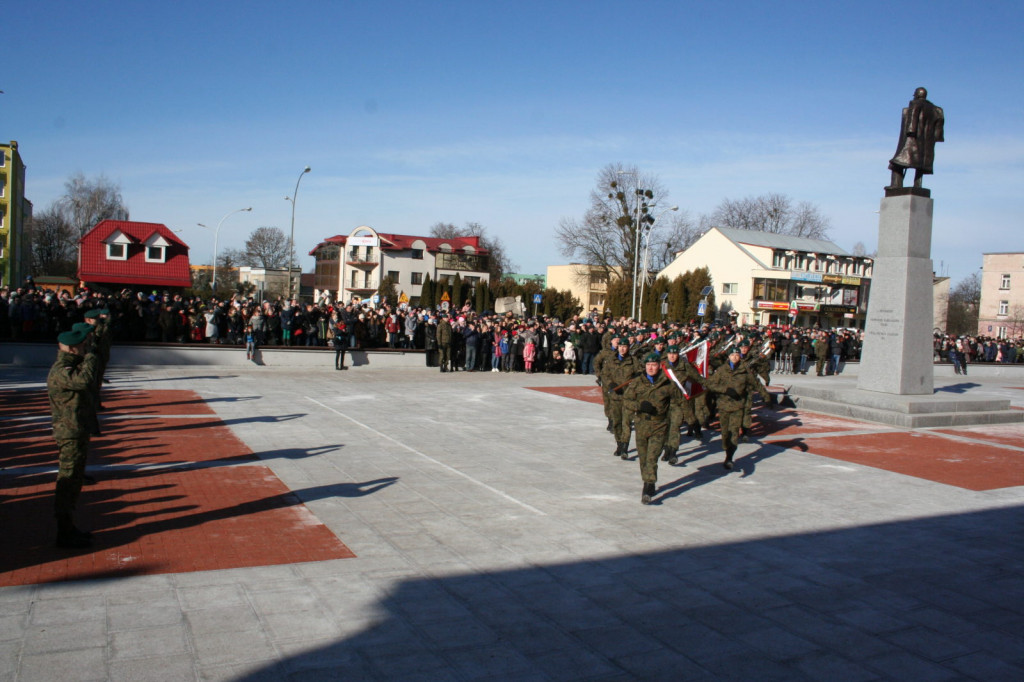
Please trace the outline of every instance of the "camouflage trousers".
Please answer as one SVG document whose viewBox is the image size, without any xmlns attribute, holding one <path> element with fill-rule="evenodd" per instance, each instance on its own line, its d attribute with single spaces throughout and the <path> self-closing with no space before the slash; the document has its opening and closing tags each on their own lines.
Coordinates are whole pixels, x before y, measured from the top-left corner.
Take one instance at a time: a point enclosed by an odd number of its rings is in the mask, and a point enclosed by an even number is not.
<svg viewBox="0 0 1024 682">
<path fill-rule="evenodd" d="M 689 400 L 681 403 L 674 403 L 670 405 L 668 415 L 668 425 L 664 445 L 666 447 L 673 451 L 678 449 L 680 442 L 680 430 L 683 423 L 693 426 L 697 425 L 697 418 L 693 402 L 695 401 Z"/>
<path fill-rule="evenodd" d="M 627 412 L 624 399 L 620 396 L 613 393 L 607 393 L 609 405 L 610 415 L 613 427 L 612 432 L 617 442 L 626 443 L 628 444 L 631 438 L 633 414 Z"/>
<path fill-rule="evenodd" d="M 447 370 L 447 369 L 451 369 L 451 354 L 452 346 L 450 345 L 439 345 L 438 349 L 439 353 L 439 362 L 440 368 Z"/>
<path fill-rule="evenodd" d="M 55 515 L 59 516 L 71 514 L 75 507 L 82 487 L 89 442 L 90 438 L 86 435 L 76 439 L 57 439 L 57 444 L 59 456 L 59 462 L 55 494 Z"/>
<path fill-rule="evenodd" d="M 636 446 L 643 483 L 656 483 L 659 456 L 661 455 L 669 425 L 667 418 L 649 418 L 645 416 L 638 416 L 636 420 Z"/>
<path fill-rule="evenodd" d="M 735 450 L 738 444 L 740 428 L 743 420 L 743 410 L 735 410 L 737 411 L 720 412 L 719 417 L 723 447 L 728 451 Z"/>
</svg>

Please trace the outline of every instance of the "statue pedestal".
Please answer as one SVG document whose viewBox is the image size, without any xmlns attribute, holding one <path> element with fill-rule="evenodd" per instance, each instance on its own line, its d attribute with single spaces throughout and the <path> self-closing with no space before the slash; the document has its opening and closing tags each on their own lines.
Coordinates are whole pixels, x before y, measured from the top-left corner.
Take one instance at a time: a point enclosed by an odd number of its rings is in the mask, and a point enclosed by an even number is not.
<svg viewBox="0 0 1024 682">
<path fill-rule="evenodd" d="M 882 198 L 880 211 L 878 253 L 874 263 L 858 386 L 861 390 L 900 395 L 932 395 L 934 386 L 933 355 L 933 270 L 930 256 L 933 200 L 922 196 L 909 194 Z"/>
</svg>

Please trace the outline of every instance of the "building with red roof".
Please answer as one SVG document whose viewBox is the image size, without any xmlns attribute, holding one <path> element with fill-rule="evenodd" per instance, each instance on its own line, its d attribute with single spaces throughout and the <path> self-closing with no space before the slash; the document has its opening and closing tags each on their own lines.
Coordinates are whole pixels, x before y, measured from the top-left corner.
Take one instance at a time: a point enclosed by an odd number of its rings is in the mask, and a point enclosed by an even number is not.
<svg viewBox="0 0 1024 682">
<path fill-rule="evenodd" d="M 80 239 L 78 279 L 86 285 L 136 289 L 143 288 L 178 289 L 191 287 L 191 281 L 188 255 L 189 247 L 164 224 L 114 220 L 103 220 Z"/>
<path fill-rule="evenodd" d="M 404 294 L 415 304 L 420 296 L 425 275 L 435 282 L 445 282 L 459 274 L 462 281 L 474 286 L 480 281 L 489 279 L 490 252 L 480 245 L 479 237 L 440 238 L 383 233 L 366 226 L 359 226 L 347 235 L 339 235 L 326 239 L 309 253 L 316 258 L 314 293 L 317 298 L 325 295 L 335 300 L 362 299 L 376 292 L 383 278 L 390 275 L 400 296 Z"/>
</svg>

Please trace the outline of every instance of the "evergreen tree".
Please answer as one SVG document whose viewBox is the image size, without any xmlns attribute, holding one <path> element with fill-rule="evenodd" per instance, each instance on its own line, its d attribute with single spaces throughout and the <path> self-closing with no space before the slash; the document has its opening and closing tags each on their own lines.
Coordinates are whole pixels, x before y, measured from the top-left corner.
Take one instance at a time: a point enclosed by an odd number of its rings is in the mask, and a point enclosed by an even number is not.
<svg viewBox="0 0 1024 682">
<path fill-rule="evenodd" d="M 489 298 L 488 285 L 486 281 L 479 281 L 475 289 L 475 308 L 479 314 L 491 309 Z"/>
<path fill-rule="evenodd" d="M 630 308 L 632 301 L 632 280 L 623 278 L 610 278 L 608 284 L 607 290 L 606 307 L 614 318 L 629 314 Z"/>
<path fill-rule="evenodd" d="M 451 308 L 454 309 L 461 308 L 465 300 L 464 287 L 460 273 L 456 273 L 454 277 L 451 281 L 450 298 Z"/>
<path fill-rule="evenodd" d="M 419 300 L 419 306 L 429 310 L 435 306 L 434 286 L 434 282 L 431 280 L 429 272 L 424 277 Z"/>
<path fill-rule="evenodd" d="M 669 306 L 669 310 L 668 315 L 669 319 L 685 322 L 691 318 L 685 308 L 687 300 L 687 293 L 685 283 L 682 275 L 678 275 L 673 280 L 668 290 L 669 296 L 668 300 Z"/>
<path fill-rule="evenodd" d="M 389 276 L 385 276 L 381 282 L 379 287 L 376 293 L 380 296 L 382 302 L 386 300 L 389 305 L 393 306 L 397 306 L 398 300 L 398 293 L 393 279 Z"/>
</svg>

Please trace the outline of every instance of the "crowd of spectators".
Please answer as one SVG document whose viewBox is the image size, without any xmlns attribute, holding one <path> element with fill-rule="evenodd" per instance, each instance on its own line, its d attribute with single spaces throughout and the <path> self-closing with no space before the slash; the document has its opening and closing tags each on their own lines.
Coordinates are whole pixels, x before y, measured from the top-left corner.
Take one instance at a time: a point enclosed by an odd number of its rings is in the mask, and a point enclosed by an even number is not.
<svg viewBox="0 0 1024 682">
<path fill-rule="evenodd" d="M 51 341 L 81 320 L 88 308 L 108 307 L 116 343 L 226 344 L 244 346 L 248 335 L 259 346 L 289 346 L 330 347 L 339 336 L 348 348 L 382 348 L 426 350 L 428 366 L 437 366 L 437 326 L 443 314 L 452 326 L 453 365 L 461 370 L 528 371 L 561 373 L 593 373 L 593 359 L 606 343 L 610 325 L 654 335 L 669 331 L 681 331 L 685 337 L 735 332 L 734 327 L 671 322 L 644 325 L 632 320 L 599 318 L 596 313 L 559 321 L 542 316 L 531 318 L 475 311 L 469 302 L 445 312 L 413 307 L 372 306 L 369 302 L 347 304 L 327 302 L 302 303 L 280 299 L 259 301 L 239 295 L 221 301 L 174 293 L 122 291 L 113 295 L 82 289 L 73 294 L 42 289 L 29 284 L 16 290 L 0 289 L 0 339 L 19 341 Z M 762 339 L 772 349 L 773 369 L 778 372 L 806 373 L 816 354 L 814 344 L 828 343 L 828 373 L 837 373 L 843 362 L 859 360 L 864 332 L 857 330 L 821 330 L 780 326 L 743 329 L 745 333 Z M 959 373 L 972 363 L 1024 363 L 1024 340 L 935 335 L 935 361 L 952 363 Z"/>
</svg>

